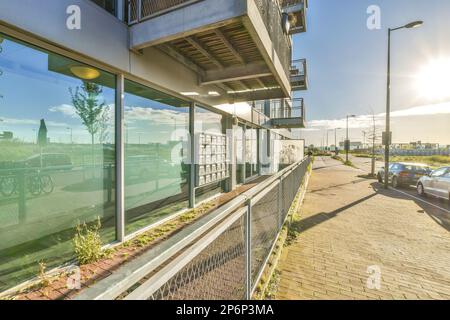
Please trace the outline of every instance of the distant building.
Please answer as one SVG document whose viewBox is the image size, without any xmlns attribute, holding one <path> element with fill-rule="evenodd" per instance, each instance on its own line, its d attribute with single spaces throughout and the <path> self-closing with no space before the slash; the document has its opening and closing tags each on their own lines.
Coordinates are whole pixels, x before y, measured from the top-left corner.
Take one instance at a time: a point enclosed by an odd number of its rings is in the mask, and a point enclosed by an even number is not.
<svg viewBox="0 0 450 320">
<path fill-rule="evenodd" d="M 350 150 L 358 150 L 363 149 L 363 143 L 361 142 L 351 142 L 350 146 Z M 339 148 L 344 150 L 345 146 L 344 142 L 340 142 L 339 144 Z"/>
</svg>

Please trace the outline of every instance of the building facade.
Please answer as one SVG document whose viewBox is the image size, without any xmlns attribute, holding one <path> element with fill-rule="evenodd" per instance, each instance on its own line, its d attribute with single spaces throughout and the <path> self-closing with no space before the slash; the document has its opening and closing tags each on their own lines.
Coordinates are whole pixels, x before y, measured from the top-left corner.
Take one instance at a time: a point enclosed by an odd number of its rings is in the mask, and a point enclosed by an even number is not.
<svg viewBox="0 0 450 320">
<path fill-rule="evenodd" d="M 263 175 L 271 175 L 299 159 L 286 152 L 300 143 L 292 139 L 291 130 L 305 126 L 305 108 L 302 99 L 292 99 L 292 91 L 307 89 L 306 61 L 292 61 L 292 34 L 306 31 L 306 0 L 129 0 L 24 0 L 0 2 L 0 151 L 0 292 L 36 275 L 42 260 L 50 267 L 59 267 L 73 258 L 72 240 L 75 225 L 100 220 L 102 240 L 106 243 L 122 242 L 178 212 Z"/>
</svg>

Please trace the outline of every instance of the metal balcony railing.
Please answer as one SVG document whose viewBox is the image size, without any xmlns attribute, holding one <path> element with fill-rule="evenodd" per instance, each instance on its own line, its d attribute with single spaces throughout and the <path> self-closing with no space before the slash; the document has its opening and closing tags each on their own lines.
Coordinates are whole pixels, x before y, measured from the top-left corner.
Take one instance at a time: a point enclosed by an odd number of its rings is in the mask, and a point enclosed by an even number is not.
<svg viewBox="0 0 450 320">
<path fill-rule="evenodd" d="M 271 102 L 271 118 L 274 119 L 303 118 L 305 118 L 305 113 L 304 102 L 303 98 L 298 98 L 296 99 L 287 99 L 283 105 L 279 101 L 275 101 Z"/>
<path fill-rule="evenodd" d="M 304 3 L 305 0 L 279 0 L 281 7 L 287 7 L 297 5 L 303 3 Z"/>
<path fill-rule="evenodd" d="M 306 59 L 296 59 L 298 60 L 293 60 L 291 64 L 291 76 L 306 76 L 307 74 L 307 68 Z"/>
<path fill-rule="evenodd" d="M 203 0 L 128 0 L 128 20 L 129 24 L 134 24 L 153 17 L 184 7 Z"/>
</svg>

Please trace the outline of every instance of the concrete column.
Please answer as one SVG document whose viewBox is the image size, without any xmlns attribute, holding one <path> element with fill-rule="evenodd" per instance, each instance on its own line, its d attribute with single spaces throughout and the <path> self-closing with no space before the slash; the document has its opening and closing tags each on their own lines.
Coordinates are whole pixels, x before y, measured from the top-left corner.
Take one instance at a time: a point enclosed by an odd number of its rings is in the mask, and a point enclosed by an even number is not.
<svg viewBox="0 0 450 320">
<path fill-rule="evenodd" d="M 126 22 L 125 19 L 125 5 L 128 5 L 128 1 L 126 0 L 116 0 L 116 17 L 122 21 Z"/>
<path fill-rule="evenodd" d="M 237 155 L 237 124 L 235 125 L 232 117 L 227 117 L 226 124 L 226 128 L 227 136 L 229 143 L 228 148 L 229 152 L 228 152 L 230 159 L 230 165 L 229 163 L 230 171 L 230 177 L 226 184 L 226 192 L 229 192 L 235 189 L 237 184 L 237 165 L 236 161 Z"/>
</svg>

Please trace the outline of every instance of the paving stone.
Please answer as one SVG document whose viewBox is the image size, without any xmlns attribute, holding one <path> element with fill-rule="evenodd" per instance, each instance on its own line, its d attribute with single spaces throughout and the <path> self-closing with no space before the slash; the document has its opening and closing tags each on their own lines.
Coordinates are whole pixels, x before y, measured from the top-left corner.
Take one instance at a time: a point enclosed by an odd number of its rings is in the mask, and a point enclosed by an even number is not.
<svg viewBox="0 0 450 320">
<path fill-rule="evenodd" d="M 278 268 L 282 271 L 277 295 L 277 299 L 414 299 L 448 299 L 450 295 L 450 232 L 434 221 L 432 216 L 442 216 L 444 212 L 390 190 L 385 190 L 374 180 L 369 180 L 358 178 L 365 172 L 352 168 L 346 167 L 334 160 L 327 158 L 317 158 L 314 166 L 315 170 L 311 178 L 304 204 L 300 209 L 302 220 L 297 225 L 302 231 L 294 242 L 283 250 Z M 381 290 L 369 289 L 367 285 L 369 267 L 378 266 L 381 271 Z"/>
</svg>

